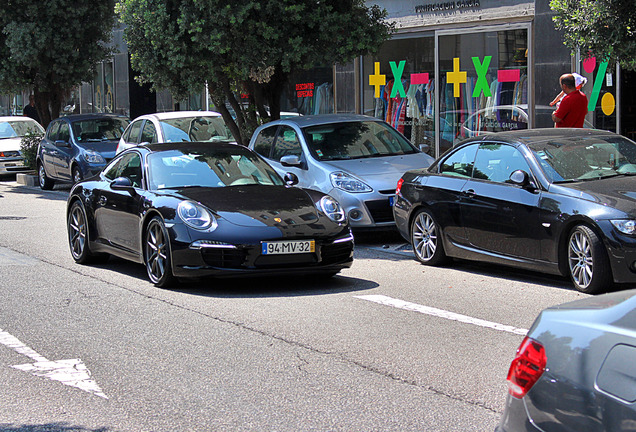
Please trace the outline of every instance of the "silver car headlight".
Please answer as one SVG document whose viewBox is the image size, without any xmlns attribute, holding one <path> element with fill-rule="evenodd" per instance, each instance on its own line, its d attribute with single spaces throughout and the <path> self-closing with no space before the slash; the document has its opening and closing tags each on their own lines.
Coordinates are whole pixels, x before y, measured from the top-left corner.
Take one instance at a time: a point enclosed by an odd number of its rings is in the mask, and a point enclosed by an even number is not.
<svg viewBox="0 0 636 432">
<path fill-rule="evenodd" d="M 216 218 L 206 209 L 202 206 L 191 201 L 184 201 L 179 204 L 177 211 L 178 215 L 185 224 L 194 229 L 199 230 L 213 231 L 218 225 Z"/>
<path fill-rule="evenodd" d="M 636 220 L 611 220 L 612 225 L 622 233 L 632 235 L 636 234 Z"/>
<path fill-rule="evenodd" d="M 330 178 L 333 186 L 344 191 L 352 193 L 360 193 L 371 192 L 373 189 L 368 185 L 363 182 L 359 179 L 347 173 L 338 171 L 340 172 L 334 172 L 330 174 Z"/>
<path fill-rule="evenodd" d="M 92 150 L 87 150 L 84 154 L 84 159 L 89 163 L 96 164 L 100 164 L 105 163 L 105 159 L 102 156 L 102 155 Z"/>
<path fill-rule="evenodd" d="M 330 196 L 326 195 L 327 196 L 322 197 L 319 203 L 320 210 L 331 220 L 335 222 L 340 223 L 345 221 L 345 213 L 339 202 Z"/>
</svg>

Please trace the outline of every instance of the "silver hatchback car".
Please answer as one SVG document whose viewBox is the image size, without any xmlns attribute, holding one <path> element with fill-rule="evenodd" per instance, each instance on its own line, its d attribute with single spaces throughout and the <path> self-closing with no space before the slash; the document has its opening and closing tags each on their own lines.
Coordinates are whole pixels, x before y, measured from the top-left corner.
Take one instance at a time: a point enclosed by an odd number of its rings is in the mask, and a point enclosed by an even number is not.
<svg viewBox="0 0 636 432">
<path fill-rule="evenodd" d="M 298 177 L 300 187 L 318 190 L 337 199 L 343 207 L 353 228 L 378 228 L 394 226 L 392 207 L 397 182 L 405 171 L 412 169 L 428 167 L 434 159 L 414 146 L 401 134 L 385 122 L 369 116 L 346 114 L 291 117 L 267 123 L 259 127 L 252 136 L 249 147 L 261 155 L 283 176 L 289 171 Z"/>
</svg>

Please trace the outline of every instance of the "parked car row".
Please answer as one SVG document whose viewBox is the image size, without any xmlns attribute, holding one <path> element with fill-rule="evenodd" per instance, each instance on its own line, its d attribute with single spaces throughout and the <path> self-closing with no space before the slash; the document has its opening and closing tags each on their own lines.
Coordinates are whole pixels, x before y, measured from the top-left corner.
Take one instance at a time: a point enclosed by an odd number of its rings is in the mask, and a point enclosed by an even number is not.
<svg viewBox="0 0 636 432">
<path fill-rule="evenodd" d="M 113 255 L 145 265 L 149 279 L 158 287 L 168 287 L 179 278 L 207 276 L 224 277 L 283 274 L 308 274 L 329 277 L 352 265 L 354 240 L 351 228 L 387 227 L 395 220 L 398 230 L 412 245 L 416 259 L 427 265 L 440 265 L 452 258 L 462 258 L 569 276 L 578 291 L 597 294 L 617 283 L 635 283 L 636 270 L 636 143 L 611 132 L 575 129 L 549 129 L 479 134 L 459 143 L 434 161 L 384 122 L 364 116 L 305 116 L 271 122 L 257 129 L 248 148 L 234 144 L 214 113 L 182 113 L 145 116 L 128 125 L 127 119 L 110 115 L 72 116 L 56 120 L 48 128 L 39 153 L 40 186 L 47 189 L 55 181 L 75 182 L 67 202 L 67 230 L 71 255 L 77 263 L 102 262 Z M 636 289 L 605 294 L 545 309 L 535 321 L 514 356 L 507 377 L 509 392 L 497 432 L 532 431 L 636 431 Z M 15 139 L 24 124 L 11 125 Z"/>
</svg>

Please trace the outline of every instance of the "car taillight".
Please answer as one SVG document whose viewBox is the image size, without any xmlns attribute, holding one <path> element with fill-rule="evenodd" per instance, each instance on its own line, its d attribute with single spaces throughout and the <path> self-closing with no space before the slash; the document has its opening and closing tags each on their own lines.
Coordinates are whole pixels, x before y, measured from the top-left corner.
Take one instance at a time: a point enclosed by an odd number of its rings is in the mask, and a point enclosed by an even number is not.
<svg viewBox="0 0 636 432">
<path fill-rule="evenodd" d="M 401 177 L 398 181 L 396 189 L 396 195 L 400 194 L 401 188 L 404 181 L 403 177 L 402 179 Z"/>
<path fill-rule="evenodd" d="M 547 360 L 544 347 L 538 342 L 528 337 L 526 337 L 518 348 L 515 359 L 512 362 L 507 377 L 509 393 L 516 398 L 523 398 L 528 392 L 538 380 L 544 372 Z"/>
</svg>

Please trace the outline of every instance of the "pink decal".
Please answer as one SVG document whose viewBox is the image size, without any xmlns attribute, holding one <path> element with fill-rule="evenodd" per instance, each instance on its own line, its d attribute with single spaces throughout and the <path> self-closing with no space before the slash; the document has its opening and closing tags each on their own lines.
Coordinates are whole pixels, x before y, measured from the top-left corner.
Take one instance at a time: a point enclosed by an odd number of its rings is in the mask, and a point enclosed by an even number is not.
<svg viewBox="0 0 636 432">
<path fill-rule="evenodd" d="M 520 80 L 520 69 L 513 69 L 509 70 L 498 70 L 498 78 L 497 78 L 499 82 L 519 82 Z"/>
<path fill-rule="evenodd" d="M 429 73 L 419 73 L 415 74 L 411 74 L 410 78 L 411 82 L 411 85 L 426 84 L 430 83 L 429 82 Z"/>
<path fill-rule="evenodd" d="M 596 67 L 596 58 L 594 57 L 591 57 L 584 59 L 582 63 L 583 65 L 584 71 L 588 73 L 588 74 L 592 74 L 594 71 Z"/>
</svg>

